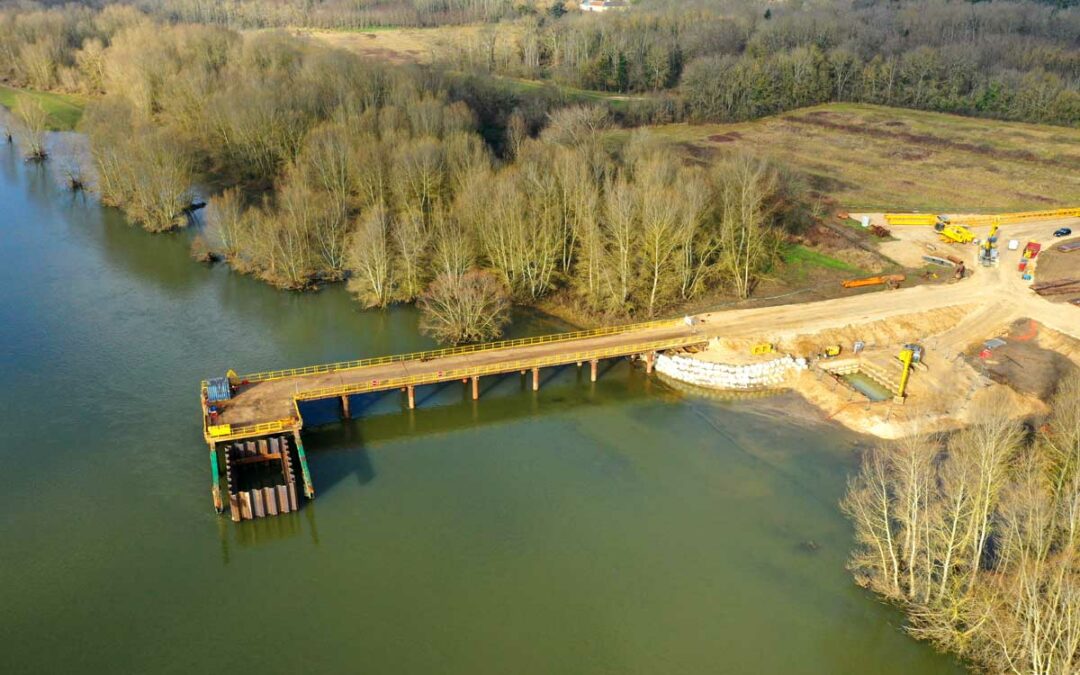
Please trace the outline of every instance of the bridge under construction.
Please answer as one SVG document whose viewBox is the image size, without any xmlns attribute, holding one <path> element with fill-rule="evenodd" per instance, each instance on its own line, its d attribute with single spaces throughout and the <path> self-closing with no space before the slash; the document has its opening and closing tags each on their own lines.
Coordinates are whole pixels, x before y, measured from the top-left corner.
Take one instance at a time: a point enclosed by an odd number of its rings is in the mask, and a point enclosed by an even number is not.
<svg viewBox="0 0 1080 675">
<path fill-rule="evenodd" d="M 1033 293 L 1030 284 L 1013 271 L 985 267 L 973 278 L 946 285 L 923 285 L 891 291 L 888 296 L 864 293 L 816 302 L 732 310 L 695 316 L 690 320 L 667 320 L 372 358 L 301 368 L 229 376 L 202 382 L 200 397 L 204 437 L 210 448 L 213 501 L 219 512 L 227 509 L 236 521 L 297 510 L 299 487 L 308 500 L 315 494 L 301 437 L 303 427 L 302 402 L 338 400 L 342 419 L 351 418 L 352 396 L 400 389 L 409 408 L 415 407 L 417 386 L 460 381 L 470 386 L 472 399 L 478 399 L 480 377 L 520 372 L 531 377 L 533 391 L 540 388 L 540 369 L 575 364 L 589 367 L 592 381 L 597 379 L 599 360 L 638 357 L 650 373 L 658 352 L 704 344 L 714 337 L 762 340 L 881 320 L 948 307 L 965 307 L 968 318 L 951 329 L 951 342 L 963 343 L 981 336 L 980 327 L 1025 317 L 1080 340 L 1080 313 L 1073 313 Z M 998 225 L 1010 224 L 1009 234 L 1037 242 L 1059 226 L 1078 227 L 1080 208 L 1050 211 L 953 218 L 969 227 L 989 227 L 991 244 Z M 942 216 L 922 214 L 886 214 L 893 225 L 922 225 L 929 237 Z M 906 233 L 920 231 L 919 227 L 906 227 L 896 245 L 912 247 L 915 259 L 925 252 Z M 979 252 L 962 247 L 955 251 L 973 259 Z"/>
<path fill-rule="evenodd" d="M 350 418 L 351 396 L 394 390 L 405 391 L 408 408 L 415 408 L 415 390 L 418 386 L 458 381 L 471 385 L 471 397 L 478 399 L 480 377 L 519 372 L 530 376 L 533 391 L 540 389 L 540 369 L 574 364 L 589 367 L 591 381 L 596 381 L 599 360 L 638 356 L 651 373 L 656 352 L 706 343 L 698 319 L 658 321 L 373 358 L 308 367 L 239 375 L 202 382 L 201 392 L 204 437 L 210 448 L 213 500 L 219 512 L 228 508 L 234 521 L 296 510 L 296 466 L 307 499 L 315 494 L 300 434 L 303 424 L 300 403 L 338 399 L 343 420 Z M 227 495 L 223 497 L 219 486 L 224 473 Z"/>
</svg>

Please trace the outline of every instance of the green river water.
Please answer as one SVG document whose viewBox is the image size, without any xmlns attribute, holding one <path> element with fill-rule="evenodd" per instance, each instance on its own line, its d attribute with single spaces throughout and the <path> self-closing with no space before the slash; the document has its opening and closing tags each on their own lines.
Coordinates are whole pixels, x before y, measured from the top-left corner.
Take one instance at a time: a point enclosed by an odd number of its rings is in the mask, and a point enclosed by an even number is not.
<svg viewBox="0 0 1080 675">
<path fill-rule="evenodd" d="M 86 197 L 62 191 L 43 167 L 24 164 L 7 145 L 0 152 L 0 673 L 187 673 L 198 672 L 431 674 L 634 673 L 955 673 L 958 666 L 901 633 L 902 617 L 853 585 L 844 565 L 852 534 L 837 505 L 861 438 L 815 421 L 817 415 L 794 396 L 729 402 L 674 389 L 624 362 L 604 364 L 595 386 L 573 368 L 545 371 L 540 393 L 530 392 L 518 376 L 485 379 L 480 402 L 471 402 L 460 385 L 421 389 L 418 410 L 406 413 L 397 394 L 354 403 L 355 421 L 304 431 L 317 498 L 297 514 L 236 525 L 212 510 L 207 449 L 200 436 L 197 382 L 231 367 L 243 372 L 427 348 L 412 308 L 363 313 L 340 287 L 315 294 L 290 294 L 187 258 L 188 234 L 150 236 Z M 515 336 L 558 328 L 522 313 L 512 326 Z M 308 423 L 333 418 L 333 409 L 306 409 Z"/>
</svg>

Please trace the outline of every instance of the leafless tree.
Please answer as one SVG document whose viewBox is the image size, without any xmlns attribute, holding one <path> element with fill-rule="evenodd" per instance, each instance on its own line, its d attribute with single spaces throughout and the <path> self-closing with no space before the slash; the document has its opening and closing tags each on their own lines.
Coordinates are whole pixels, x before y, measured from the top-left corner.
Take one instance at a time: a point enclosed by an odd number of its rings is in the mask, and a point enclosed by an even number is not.
<svg viewBox="0 0 1080 675">
<path fill-rule="evenodd" d="M 38 99 L 26 95 L 22 95 L 17 98 L 12 111 L 14 122 L 13 128 L 14 136 L 26 158 L 32 160 L 44 160 L 48 155 L 45 143 L 45 134 L 47 129 L 49 117 L 48 113 Z"/>
<path fill-rule="evenodd" d="M 488 272 L 474 270 L 462 275 L 441 275 L 434 280 L 418 301 L 422 314 L 421 330 L 441 341 L 455 344 L 464 342 L 489 340 L 498 337 L 509 318 L 509 296 L 506 288 L 496 276 Z"/>
<path fill-rule="evenodd" d="M 367 307 L 383 307 L 392 300 L 394 293 L 394 271 L 395 265 L 392 245 L 390 216 L 384 206 L 378 205 L 365 213 L 360 219 L 359 225 L 351 235 L 348 242 L 348 265 L 352 272 L 347 286 Z"/>
</svg>

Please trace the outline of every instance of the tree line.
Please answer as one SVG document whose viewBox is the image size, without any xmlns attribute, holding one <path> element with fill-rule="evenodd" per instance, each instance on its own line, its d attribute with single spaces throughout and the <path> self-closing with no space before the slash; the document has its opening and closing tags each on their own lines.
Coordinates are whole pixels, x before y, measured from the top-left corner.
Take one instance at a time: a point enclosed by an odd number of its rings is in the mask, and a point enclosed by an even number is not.
<svg viewBox="0 0 1080 675">
<path fill-rule="evenodd" d="M 543 15 L 521 19 L 522 34 L 514 40 L 492 33 L 491 38 L 445 46 L 444 58 L 455 66 L 552 81 L 575 87 L 624 93 L 665 93 L 657 99 L 635 106 L 638 121 L 696 120 L 701 121 L 745 120 L 802 106 L 834 101 L 866 102 L 955 113 L 1067 125 L 1080 124 L 1080 11 L 1028 0 L 976 3 L 927 0 L 787 4 L 771 7 L 732 2 L 690 3 L 653 0 L 634 5 L 631 12 Z"/>
<path fill-rule="evenodd" d="M 492 336 L 502 321 L 480 321 L 475 307 L 502 308 L 509 301 L 528 303 L 554 298 L 594 315 L 651 316 L 721 289 L 745 298 L 776 261 L 784 233 L 804 222 L 813 207 L 799 179 L 780 167 L 735 155 L 707 165 L 692 162 L 644 131 L 613 139 L 608 114 L 598 107 L 572 106 L 546 112 L 502 105 L 513 103 L 435 71 L 393 67 L 280 32 L 238 33 L 215 25 L 161 24 L 130 8 L 109 6 L 99 13 L 51 10 L 14 22 L 57 37 L 67 50 L 50 72 L 75 78 L 82 89 L 94 93 L 80 127 L 90 138 L 93 169 L 86 177 L 105 203 L 119 207 L 152 232 L 184 227 L 196 184 L 209 188 L 208 226 L 200 245 L 225 258 L 233 267 L 284 288 L 299 289 L 342 279 L 366 307 L 417 301 L 437 320 L 447 341 Z M 497 153 L 481 132 L 493 114 L 503 119 Z"/>
<path fill-rule="evenodd" d="M 911 633 L 990 672 L 1066 674 L 1080 669 L 1080 485 L 1080 376 L 1074 371 L 1060 381 L 1048 421 L 1035 432 L 1010 419 L 1006 400 L 986 400 L 971 427 L 944 438 L 917 435 L 871 451 L 864 459 L 860 473 L 851 480 L 843 506 L 855 525 L 857 547 L 849 564 L 859 584 L 902 606 L 908 612 Z"/>
<path fill-rule="evenodd" d="M 833 101 L 865 102 L 996 118 L 1075 126 L 1080 123 L 1080 11 L 1074 5 L 1023 0 L 972 3 L 943 0 L 865 0 L 858 2 L 751 4 L 729 0 L 702 2 L 643 0 L 627 12 L 589 13 L 541 10 L 530 3 L 513 4 L 500 0 L 429 0 L 394 3 L 266 2 L 259 0 L 193 0 L 189 3 L 146 0 L 134 3 L 105 2 L 103 11 L 68 5 L 49 10 L 0 12 L 0 77 L 32 88 L 77 91 L 99 84 L 101 51 L 116 31 L 149 16 L 168 22 L 250 27 L 275 26 L 361 27 L 375 24 L 364 12 L 405 10 L 425 13 L 432 21 L 394 19 L 394 25 L 429 25 L 473 21 L 492 22 L 490 27 L 467 39 L 449 40 L 433 48 L 441 65 L 460 71 L 501 74 L 543 80 L 579 88 L 650 96 L 628 104 L 627 121 L 641 122 L 746 120 L 798 107 Z"/>
</svg>

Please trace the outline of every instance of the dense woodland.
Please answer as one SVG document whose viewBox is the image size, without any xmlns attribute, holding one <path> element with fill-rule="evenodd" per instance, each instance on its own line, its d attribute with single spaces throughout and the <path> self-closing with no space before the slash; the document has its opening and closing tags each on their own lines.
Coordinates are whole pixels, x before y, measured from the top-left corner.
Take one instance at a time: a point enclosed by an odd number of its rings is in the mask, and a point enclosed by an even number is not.
<svg viewBox="0 0 1080 675">
<path fill-rule="evenodd" d="M 27 46 L 7 56 L 34 74 L 33 86 L 44 88 L 61 79 L 95 94 L 80 126 L 91 140 L 96 188 L 105 202 L 120 207 L 153 232 L 183 226 L 194 184 L 210 185 L 208 243 L 236 268 L 288 289 L 343 279 L 366 306 L 421 299 L 434 309 L 437 297 L 424 291 L 450 288 L 475 269 L 491 274 L 467 277 L 489 291 L 494 277 L 511 300 L 532 304 L 553 295 L 591 315 L 650 316 L 719 289 L 745 298 L 774 262 L 785 232 L 800 227 L 810 206 L 798 178 L 776 166 L 736 156 L 707 166 L 692 165 L 644 131 L 615 148 L 604 143 L 607 114 L 600 108 L 573 106 L 552 111 L 538 137 L 522 110 L 509 110 L 498 156 L 479 133 L 481 123 L 469 100 L 485 98 L 458 80 L 451 84 L 436 71 L 394 68 L 278 32 L 238 33 L 218 26 L 160 24 L 131 8 L 113 5 L 96 14 L 88 10 L 19 14 L 0 24 L 40 36 L 29 49 L 56 35 L 76 35 L 48 57 L 48 68 L 27 57 Z M 448 332 L 445 339 L 488 337 L 500 328 L 497 322 L 487 332 Z"/>
<path fill-rule="evenodd" d="M 1009 405 L 1001 400 L 987 400 L 974 425 L 945 439 L 918 435 L 873 450 L 864 460 L 861 473 L 852 480 L 843 506 L 855 524 L 859 546 L 850 566 L 861 584 L 907 608 L 915 635 L 962 656 L 990 672 L 1069 674 L 1080 668 L 1080 374 L 1075 372 L 1061 379 L 1048 422 L 1035 432 L 1002 414 Z"/>
<path fill-rule="evenodd" d="M 874 0 L 780 3 L 727 0 L 640 0 L 628 12 L 582 13 L 558 3 L 502 0 L 411 0 L 359 2 L 292 0 L 139 0 L 127 3 L 163 21 L 214 24 L 235 28 L 314 26 L 347 29 L 378 26 L 426 26 L 478 22 L 492 25 L 481 38 L 447 42 L 438 49 L 442 64 L 459 72 L 494 73 L 549 81 L 578 88 L 632 94 L 636 98 L 623 113 L 630 122 L 746 120 L 802 106 L 831 101 L 854 101 L 1073 126 L 1080 124 L 1080 11 L 1075 2 L 916 0 Z M 20 26 L 0 24 L 0 34 L 14 66 L 8 77 L 44 86 L 76 87 L 64 68 L 76 65 L 65 48 L 79 45 L 85 26 L 56 19 L 47 39 L 26 21 Z M 50 71 L 50 56 L 61 64 Z"/>
</svg>

